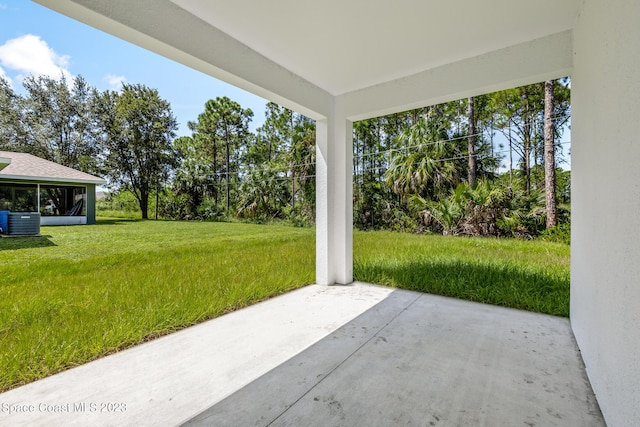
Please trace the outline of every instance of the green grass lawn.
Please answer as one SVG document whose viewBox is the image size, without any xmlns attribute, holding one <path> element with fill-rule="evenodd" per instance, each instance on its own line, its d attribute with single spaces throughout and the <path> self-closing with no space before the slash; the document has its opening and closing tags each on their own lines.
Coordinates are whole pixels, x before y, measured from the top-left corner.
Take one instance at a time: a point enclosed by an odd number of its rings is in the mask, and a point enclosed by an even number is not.
<svg viewBox="0 0 640 427">
<path fill-rule="evenodd" d="M 0 239 L 0 367 L 0 391 L 88 361 L 109 353 L 313 282 L 315 274 L 315 242 L 313 230 L 287 227 L 218 223 L 112 220 L 93 226 L 65 227 L 42 227 L 43 238 Z"/>
<path fill-rule="evenodd" d="M 75 227 L 42 227 L 43 238 L 0 238 L 0 391 L 58 372 L 130 346 L 313 282 L 315 273 L 315 230 L 281 226 L 201 222 L 143 221 L 112 218 L 100 220 L 98 225 Z M 544 242 L 426 236 L 383 232 L 356 232 L 354 236 L 354 276 L 359 280 L 560 315 L 568 316 L 569 276 L 569 246 Z"/>
<path fill-rule="evenodd" d="M 354 275 L 358 280 L 503 306 L 561 316 L 569 317 L 570 261 L 570 247 L 564 244 L 541 241 L 530 241 L 510 239 L 476 238 L 429 235 L 414 235 L 385 232 L 356 233 L 354 240 Z"/>
</svg>

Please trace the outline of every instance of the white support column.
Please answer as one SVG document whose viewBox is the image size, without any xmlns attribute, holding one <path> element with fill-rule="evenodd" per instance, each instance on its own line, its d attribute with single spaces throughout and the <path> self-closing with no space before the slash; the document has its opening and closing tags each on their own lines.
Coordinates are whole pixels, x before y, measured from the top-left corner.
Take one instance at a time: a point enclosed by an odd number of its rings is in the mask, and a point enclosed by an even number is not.
<svg viewBox="0 0 640 427">
<path fill-rule="evenodd" d="M 335 111 L 332 116 L 316 122 L 316 280 L 318 284 L 328 285 L 337 284 L 348 284 L 353 281 L 352 228 L 352 150 L 352 123 L 342 114 Z"/>
</svg>

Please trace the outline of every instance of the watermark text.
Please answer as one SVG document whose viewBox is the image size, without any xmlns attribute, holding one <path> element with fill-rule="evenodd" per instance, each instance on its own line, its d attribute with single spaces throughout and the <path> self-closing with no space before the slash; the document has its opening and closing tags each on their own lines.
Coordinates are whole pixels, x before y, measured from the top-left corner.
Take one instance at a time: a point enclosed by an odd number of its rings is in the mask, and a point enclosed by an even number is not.
<svg viewBox="0 0 640 427">
<path fill-rule="evenodd" d="M 0 402 L 0 414 L 15 414 L 38 413 L 123 413 L 127 411 L 127 404 L 122 402 L 94 402 L 52 403 L 46 402 L 32 403 L 28 404 L 24 403 L 15 404 L 4 402 Z"/>
</svg>

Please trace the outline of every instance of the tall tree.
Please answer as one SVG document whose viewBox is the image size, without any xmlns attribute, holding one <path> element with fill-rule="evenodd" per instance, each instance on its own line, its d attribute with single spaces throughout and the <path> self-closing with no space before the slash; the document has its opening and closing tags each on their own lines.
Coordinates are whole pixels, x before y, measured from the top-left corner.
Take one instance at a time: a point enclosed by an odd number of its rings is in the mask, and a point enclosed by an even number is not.
<svg viewBox="0 0 640 427">
<path fill-rule="evenodd" d="M 8 151 L 23 151 L 25 146 L 26 134 L 24 119 L 24 98 L 16 93 L 5 78 L 0 77 L 0 149 Z"/>
<path fill-rule="evenodd" d="M 309 221 L 313 222 L 315 215 L 315 170 L 316 152 L 315 148 L 316 134 L 316 129 L 315 122 L 307 117 L 299 114 L 294 114 L 293 121 L 293 131 L 290 151 L 288 157 L 288 162 L 290 163 L 292 183 L 291 206 L 294 213 L 299 212 Z"/>
<path fill-rule="evenodd" d="M 173 146 L 177 123 L 168 102 L 160 97 L 156 89 L 152 89 L 140 84 L 123 84 L 121 92 L 106 91 L 101 96 L 97 104 L 98 120 L 104 130 L 104 145 L 106 156 L 105 164 L 106 172 L 113 183 L 125 186 L 136 197 L 144 219 L 148 219 L 148 201 L 150 193 L 167 179 L 171 170 L 177 163 L 177 153 Z"/>
<path fill-rule="evenodd" d="M 546 219 L 546 227 L 551 228 L 556 226 L 558 221 L 558 217 L 556 201 L 555 150 L 555 136 L 556 134 L 554 120 L 554 81 L 546 81 L 544 85 L 545 89 L 544 128 L 544 156 L 545 178 Z"/>
<path fill-rule="evenodd" d="M 237 103 L 226 97 L 217 97 L 216 99 L 207 101 L 205 105 L 205 111 L 198 116 L 198 120 L 194 127 L 198 134 L 203 134 L 212 146 L 212 151 L 217 151 L 219 147 L 224 147 L 224 157 L 225 169 L 224 173 L 226 185 L 226 211 L 229 215 L 231 195 L 231 179 L 233 175 L 237 176 L 239 168 L 237 162 L 241 157 L 241 151 L 250 135 L 249 125 L 254 113 L 249 109 L 244 109 Z"/>
<path fill-rule="evenodd" d="M 206 152 L 203 148 L 202 143 L 202 138 L 194 137 L 185 136 L 177 138 L 174 142 L 174 146 L 180 155 L 180 164 L 175 172 L 172 184 L 172 188 L 177 196 L 184 196 L 186 199 L 183 212 L 187 218 L 194 218 L 198 216 L 198 209 L 207 197 L 214 195 L 215 187 L 214 175 L 212 173 L 212 166 L 207 157 Z"/>
<path fill-rule="evenodd" d="M 69 83 L 64 76 L 57 80 L 44 76 L 30 76 L 24 80 L 23 85 L 26 91 L 24 102 L 24 122 L 27 132 L 27 138 L 23 139 L 21 151 L 26 151 L 63 165 L 89 172 L 97 172 L 96 154 L 97 154 L 95 121 L 93 115 L 93 102 L 98 93 L 81 76 L 77 76 Z"/>
<path fill-rule="evenodd" d="M 476 159 L 476 124 L 474 104 L 474 98 L 469 96 L 467 110 L 468 128 L 468 169 L 469 167 L 468 179 L 469 185 L 474 186 L 476 182 L 476 174 L 477 170 Z"/>
<path fill-rule="evenodd" d="M 255 168 L 268 168 L 270 173 L 278 177 L 281 181 L 289 183 L 291 190 L 287 189 L 287 201 L 291 201 L 292 209 L 295 204 L 295 174 L 292 154 L 295 150 L 293 139 L 295 131 L 294 122 L 297 116 L 293 111 L 272 102 L 267 102 L 265 109 L 265 123 L 257 130 L 257 134 L 253 141 L 247 140 L 250 144 L 247 150 L 244 163 L 248 174 L 255 178 Z M 247 185 L 242 185 L 242 191 L 246 193 Z M 243 202 L 247 200 L 243 195 Z M 281 194 L 280 200 L 284 200 Z M 285 176 L 290 173 L 290 177 Z"/>
<path fill-rule="evenodd" d="M 541 83 L 497 92 L 492 95 L 492 102 L 496 117 L 498 128 L 509 141 L 510 149 L 516 151 L 520 156 L 520 161 L 524 190 L 529 195 L 531 188 L 531 164 L 533 148 L 538 136 L 536 132 L 536 121 L 543 109 L 543 94 Z"/>
<path fill-rule="evenodd" d="M 263 161 L 269 162 L 273 160 L 279 160 L 278 157 L 286 146 L 290 146 L 293 132 L 294 120 L 294 115 L 293 111 L 272 102 L 267 102 L 265 109 L 265 123 L 257 130 L 261 136 L 260 141 L 264 147 Z"/>
</svg>

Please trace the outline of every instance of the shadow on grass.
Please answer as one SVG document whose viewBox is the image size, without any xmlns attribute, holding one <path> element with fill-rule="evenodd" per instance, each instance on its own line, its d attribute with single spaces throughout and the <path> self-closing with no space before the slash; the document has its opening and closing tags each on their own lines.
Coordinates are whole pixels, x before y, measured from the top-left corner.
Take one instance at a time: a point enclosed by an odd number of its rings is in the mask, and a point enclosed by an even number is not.
<svg viewBox="0 0 640 427">
<path fill-rule="evenodd" d="M 49 239 L 53 236 L 47 235 L 40 236 L 31 236 L 9 237 L 4 237 L 0 238 L 0 251 L 7 250 L 38 248 L 56 246 L 58 246 Z"/>
<path fill-rule="evenodd" d="M 570 281 L 569 276 L 549 274 L 510 264 L 498 265 L 449 261 L 426 260 L 422 261 L 409 261 L 405 263 L 354 263 L 354 275 L 356 280 L 479 302 L 565 317 L 569 317 L 569 297 Z"/>
<path fill-rule="evenodd" d="M 139 222 L 143 220 L 141 219 L 123 218 L 98 218 L 96 221 L 96 225 L 118 225 L 130 223 Z"/>
</svg>

